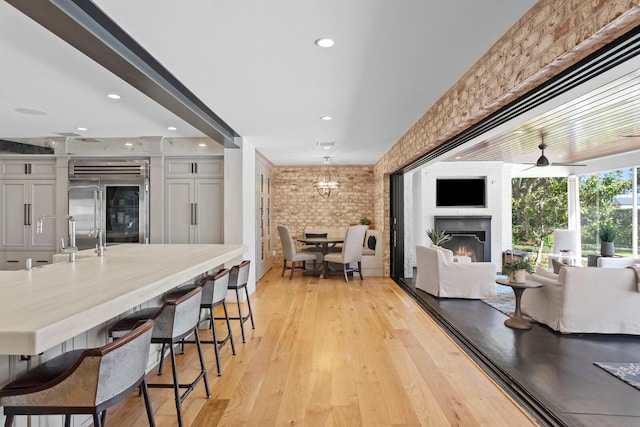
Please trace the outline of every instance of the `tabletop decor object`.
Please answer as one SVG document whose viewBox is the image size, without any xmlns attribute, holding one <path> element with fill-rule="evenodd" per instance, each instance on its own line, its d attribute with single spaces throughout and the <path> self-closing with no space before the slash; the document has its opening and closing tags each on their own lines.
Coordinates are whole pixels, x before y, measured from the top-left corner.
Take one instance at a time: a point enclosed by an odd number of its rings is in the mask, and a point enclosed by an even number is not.
<svg viewBox="0 0 640 427">
<path fill-rule="evenodd" d="M 504 264 L 502 268 L 502 273 L 510 278 L 508 280 L 513 283 L 524 283 L 526 279 L 526 273 L 532 273 L 534 270 L 534 263 L 533 258 L 522 258 L 516 257 L 509 261 Z"/>
<path fill-rule="evenodd" d="M 609 225 L 603 225 L 600 229 L 599 233 L 599 237 L 601 242 L 601 255 L 605 257 L 611 257 L 615 255 L 614 241 L 617 233 L 613 227 Z"/>
</svg>

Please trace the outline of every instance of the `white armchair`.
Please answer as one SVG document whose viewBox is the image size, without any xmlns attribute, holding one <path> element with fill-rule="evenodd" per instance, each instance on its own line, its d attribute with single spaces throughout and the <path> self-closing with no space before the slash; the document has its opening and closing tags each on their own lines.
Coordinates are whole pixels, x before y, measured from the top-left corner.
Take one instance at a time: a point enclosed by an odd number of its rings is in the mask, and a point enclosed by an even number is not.
<svg viewBox="0 0 640 427">
<path fill-rule="evenodd" d="M 436 297 L 446 297 L 476 299 L 496 297 L 496 266 L 489 262 L 469 262 L 465 259 L 455 263 L 452 251 L 435 246 L 429 247 L 418 245 L 416 249 L 417 268 L 416 287 Z"/>
</svg>

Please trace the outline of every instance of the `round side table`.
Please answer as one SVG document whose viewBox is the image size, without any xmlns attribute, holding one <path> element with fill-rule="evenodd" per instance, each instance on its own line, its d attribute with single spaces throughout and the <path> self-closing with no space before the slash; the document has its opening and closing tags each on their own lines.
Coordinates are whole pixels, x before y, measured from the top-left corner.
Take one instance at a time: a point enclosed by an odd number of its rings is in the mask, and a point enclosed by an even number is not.
<svg viewBox="0 0 640 427">
<path fill-rule="evenodd" d="M 531 325 L 530 321 L 524 318 L 521 313 L 521 299 L 522 295 L 526 289 L 532 289 L 539 288 L 543 286 L 541 283 L 530 280 L 526 280 L 524 283 L 511 282 L 507 279 L 497 279 L 496 281 L 499 285 L 508 286 L 513 289 L 515 296 L 515 311 L 511 317 L 504 322 L 505 326 L 516 329 L 531 329 Z"/>
</svg>

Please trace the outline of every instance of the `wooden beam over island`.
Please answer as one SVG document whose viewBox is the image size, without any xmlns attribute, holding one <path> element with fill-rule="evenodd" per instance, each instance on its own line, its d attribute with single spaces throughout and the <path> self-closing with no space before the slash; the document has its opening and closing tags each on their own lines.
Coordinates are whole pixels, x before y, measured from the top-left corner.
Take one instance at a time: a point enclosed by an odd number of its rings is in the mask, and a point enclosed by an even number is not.
<svg viewBox="0 0 640 427">
<path fill-rule="evenodd" d="M 196 277 L 243 255 L 247 245 L 185 244 L 122 244 L 108 247 L 104 257 L 99 257 L 90 250 L 79 252 L 75 263 L 63 262 L 27 270 L 13 271 L 0 271 L 0 355 L 33 355 L 41 353 L 152 299 Z"/>
</svg>

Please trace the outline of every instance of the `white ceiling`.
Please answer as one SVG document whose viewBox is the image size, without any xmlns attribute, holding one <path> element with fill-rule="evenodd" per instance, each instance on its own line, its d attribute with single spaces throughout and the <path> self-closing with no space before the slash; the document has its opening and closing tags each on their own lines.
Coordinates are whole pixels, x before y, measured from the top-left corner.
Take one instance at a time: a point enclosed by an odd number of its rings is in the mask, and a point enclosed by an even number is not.
<svg viewBox="0 0 640 427">
<path fill-rule="evenodd" d="M 428 0 L 326 0 L 322 2 L 306 0 L 260 0 L 165 2 L 154 0 L 100 0 L 96 3 L 210 108 L 276 165 L 321 164 L 323 155 L 331 155 L 333 164 L 374 164 L 487 49 L 534 4 L 534 0 L 450 0 L 446 1 Z M 89 138 L 160 136 L 202 138 L 202 134 L 51 34 L 3 1 L 0 5 L 0 82 L 0 139 L 57 137 L 59 133 L 75 132 Z M 329 49 L 317 48 L 312 42 L 321 36 L 335 39 L 335 46 Z M 15 112 L 15 108 L 29 108 L 48 112 L 38 116 Z M 327 151 L 316 146 L 317 142 L 335 141 L 335 147 Z M 105 95 L 114 92 L 123 96 L 119 101 L 108 100 Z M 333 121 L 320 121 L 322 115 L 332 115 Z M 166 126 L 176 126 L 178 131 L 168 131 Z M 78 131 L 79 125 L 89 130 Z"/>
</svg>

